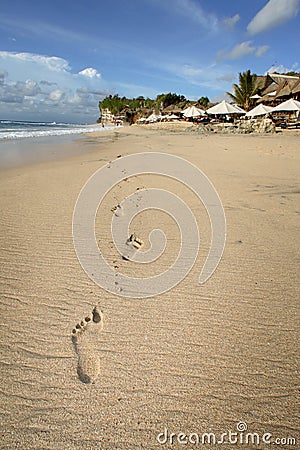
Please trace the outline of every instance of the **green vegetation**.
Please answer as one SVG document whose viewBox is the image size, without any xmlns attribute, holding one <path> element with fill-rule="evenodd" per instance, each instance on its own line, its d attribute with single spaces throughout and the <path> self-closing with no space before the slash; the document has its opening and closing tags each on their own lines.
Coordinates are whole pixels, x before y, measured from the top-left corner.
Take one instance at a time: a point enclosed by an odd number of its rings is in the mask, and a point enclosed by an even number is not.
<svg viewBox="0 0 300 450">
<path fill-rule="evenodd" d="M 162 109 L 166 108 L 171 105 L 176 105 L 181 106 L 187 102 L 186 98 L 182 95 L 178 95 L 174 93 L 168 93 L 166 94 L 161 94 L 157 96 L 155 101 L 156 109 Z"/>
<path fill-rule="evenodd" d="M 300 76 L 300 73 L 298 72 L 292 71 L 288 71 L 290 72 L 285 73 L 285 75 L 292 76 Z"/>
<path fill-rule="evenodd" d="M 207 108 L 207 107 L 209 103 L 210 102 L 208 97 L 207 96 L 205 97 L 202 96 L 198 101 L 198 104 L 205 108 Z"/>
<path fill-rule="evenodd" d="M 239 73 L 239 85 L 233 84 L 234 94 L 227 92 L 231 99 L 235 101 L 239 106 L 243 108 L 247 111 L 254 105 L 254 101 L 250 98 L 258 92 L 257 79 L 257 74 L 251 74 L 250 69 L 242 73 Z"/>
<path fill-rule="evenodd" d="M 155 101 L 148 98 L 146 100 L 142 95 L 136 98 L 130 99 L 125 97 L 121 97 L 117 94 L 113 96 L 111 95 L 106 97 L 101 101 L 99 102 L 99 106 L 100 110 L 107 108 L 115 115 L 119 115 L 123 110 L 128 109 L 133 111 L 137 111 L 141 109 L 147 108 L 152 109 Z"/>
<path fill-rule="evenodd" d="M 175 105 L 181 108 L 185 106 L 188 101 L 183 95 L 178 95 L 174 93 L 169 93 L 165 94 L 161 94 L 156 97 L 156 99 L 145 98 L 142 96 L 135 98 L 130 99 L 125 97 L 121 97 L 117 94 L 113 96 L 109 95 L 99 102 L 99 107 L 100 111 L 106 108 L 110 110 L 113 115 L 117 116 L 122 114 L 124 115 L 128 115 L 128 111 L 131 116 L 134 115 L 140 115 L 144 113 L 155 111 L 157 113 L 171 105 Z"/>
</svg>

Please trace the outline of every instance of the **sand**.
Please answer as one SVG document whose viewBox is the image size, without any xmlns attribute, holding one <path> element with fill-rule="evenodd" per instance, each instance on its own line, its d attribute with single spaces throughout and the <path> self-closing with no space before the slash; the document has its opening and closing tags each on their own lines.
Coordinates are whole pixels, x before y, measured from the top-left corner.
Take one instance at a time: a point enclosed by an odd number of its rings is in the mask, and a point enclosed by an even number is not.
<svg viewBox="0 0 300 450">
<path fill-rule="evenodd" d="M 170 448 L 271 448 L 266 444 L 194 445 L 196 434 L 214 432 L 218 440 L 223 433 L 247 430 L 262 439 L 264 433 L 272 434 L 271 440 L 293 438 L 300 442 L 297 400 L 297 363 L 299 337 L 296 328 L 299 300 L 299 174 L 300 170 L 299 133 L 285 133 L 260 136 L 202 135 L 185 133 L 183 129 L 134 126 L 105 134 L 89 135 L 73 144 L 84 148 L 80 155 L 2 170 L 0 174 L 1 198 L 1 398 L 1 449 L 84 449 L 121 450 Z M 145 244 L 139 251 L 147 250 L 149 232 L 158 226 L 165 231 L 168 241 L 165 253 L 150 267 L 122 259 L 113 246 L 110 230 L 112 215 L 123 198 L 139 189 L 154 187 L 169 189 L 186 202 L 194 213 L 200 230 L 201 246 L 195 266 L 186 278 L 170 291 L 152 298 L 132 299 L 110 294 L 90 280 L 78 262 L 72 242 L 72 214 L 77 197 L 83 185 L 96 170 L 119 156 L 143 151 L 164 152 L 183 157 L 197 166 L 208 176 L 220 195 L 227 218 L 227 239 L 223 257 L 215 273 L 206 283 L 200 286 L 198 280 L 210 243 L 210 225 L 205 209 L 191 191 L 176 181 L 153 175 L 143 175 L 121 182 L 107 196 L 99 209 L 96 224 L 96 235 L 103 255 L 115 269 L 129 275 L 147 276 L 165 271 L 176 256 L 179 246 L 179 232 L 171 218 L 162 212 L 145 211 L 134 219 L 131 230 Z M 101 311 L 101 325 L 92 318 L 95 305 Z M 298 448 L 283 441 L 277 448 Z M 190 445 L 178 442 L 189 438 Z M 164 445 L 166 428 L 169 440 Z"/>
</svg>

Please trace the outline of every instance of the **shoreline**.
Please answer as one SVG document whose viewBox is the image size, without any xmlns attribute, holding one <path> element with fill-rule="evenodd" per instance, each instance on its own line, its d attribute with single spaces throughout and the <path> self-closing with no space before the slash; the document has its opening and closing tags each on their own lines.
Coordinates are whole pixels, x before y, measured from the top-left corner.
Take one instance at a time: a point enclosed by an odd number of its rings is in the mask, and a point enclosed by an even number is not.
<svg viewBox="0 0 300 450">
<path fill-rule="evenodd" d="M 220 127 L 213 131 L 205 131 L 205 127 L 199 130 L 197 125 L 190 122 L 163 122 L 161 123 L 154 123 L 145 125 L 137 124 L 129 126 L 116 127 L 112 129 L 95 131 L 86 133 L 57 136 L 52 136 L 7 140 L 0 141 L 0 171 L 16 167 L 28 166 L 44 162 L 60 160 L 82 154 L 96 151 L 93 145 L 97 143 L 103 143 L 113 141 L 118 135 L 123 136 L 135 134 L 143 134 L 159 132 L 167 134 L 172 133 L 187 135 L 192 134 L 210 136 L 236 136 L 237 138 L 250 137 L 262 137 L 289 136 L 300 137 L 300 130 L 277 130 L 276 133 L 260 133 L 238 134 L 225 131 Z M 10 153 L 5 155 L 5 151 Z M 42 151 L 38 150 L 42 147 Z"/>
<path fill-rule="evenodd" d="M 4 142 L 0 142 L 0 170 L 5 170 L 11 168 L 35 165 L 44 162 L 61 160 L 70 157 L 78 155 L 84 152 L 81 143 L 88 134 L 83 134 L 79 135 L 54 136 L 46 137 L 29 138 L 17 140 L 8 140 Z M 10 153 L 5 155 L 5 152 L 9 152 Z"/>
<path fill-rule="evenodd" d="M 6 168 L 10 168 L 27 165 L 59 159 L 63 159 L 69 156 L 80 154 L 83 152 L 80 142 L 90 135 L 101 135 L 106 136 L 115 130 L 113 128 L 97 131 L 76 133 L 64 134 L 60 135 L 31 137 L 11 139 L 0 139 L 0 170 L 4 170 Z"/>
</svg>

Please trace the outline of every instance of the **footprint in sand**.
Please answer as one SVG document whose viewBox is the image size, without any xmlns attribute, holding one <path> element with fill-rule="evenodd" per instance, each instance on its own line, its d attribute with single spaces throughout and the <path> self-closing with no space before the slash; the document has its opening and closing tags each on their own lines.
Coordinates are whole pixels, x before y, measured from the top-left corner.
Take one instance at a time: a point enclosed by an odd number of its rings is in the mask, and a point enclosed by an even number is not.
<svg viewBox="0 0 300 450">
<path fill-rule="evenodd" d="M 138 249 L 139 250 L 143 245 L 143 241 L 139 238 L 133 233 L 126 241 L 125 246 L 123 246 L 123 248 L 121 252 L 122 256 L 122 259 L 127 261 L 132 260 L 133 260 L 134 255 Z"/>
<path fill-rule="evenodd" d="M 139 250 L 143 245 L 143 241 L 139 238 L 133 233 L 133 235 L 132 233 L 128 239 L 127 238 L 126 244 L 128 245 L 132 245 L 135 249 Z"/>
<path fill-rule="evenodd" d="M 100 372 L 100 358 L 98 353 L 95 348 L 95 340 L 97 339 L 97 335 L 103 328 L 103 314 L 98 305 L 93 308 L 92 313 L 79 323 L 75 327 L 72 331 L 72 339 L 78 358 L 77 372 L 80 380 L 84 383 L 94 383 Z"/>
</svg>

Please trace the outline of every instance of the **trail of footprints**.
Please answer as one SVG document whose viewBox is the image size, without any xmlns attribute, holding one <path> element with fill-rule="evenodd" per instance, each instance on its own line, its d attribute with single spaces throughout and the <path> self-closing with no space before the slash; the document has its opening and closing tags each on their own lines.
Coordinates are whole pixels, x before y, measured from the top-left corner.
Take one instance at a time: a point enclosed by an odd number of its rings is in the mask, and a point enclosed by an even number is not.
<svg viewBox="0 0 300 450">
<path fill-rule="evenodd" d="M 97 335 L 103 328 L 103 313 L 98 305 L 96 305 L 91 314 L 85 317 L 85 319 L 78 323 L 72 331 L 72 339 L 78 358 L 77 372 L 80 380 L 84 383 L 94 383 L 100 373 L 100 356 L 95 347 L 95 341 L 97 341 Z"/>
<path fill-rule="evenodd" d="M 98 353 L 95 348 L 95 341 L 97 341 L 97 335 L 103 328 L 103 313 L 98 304 L 93 309 L 92 313 L 79 323 L 78 322 L 72 332 L 72 340 L 76 352 L 78 356 L 77 372 L 80 380 L 84 383 L 94 383 L 100 374 L 100 358 Z M 143 245 L 143 241 L 134 234 L 131 234 L 125 243 L 130 247 L 136 251 L 140 249 Z M 117 217 L 125 215 L 122 206 L 119 204 L 112 208 L 112 210 Z M 128 260 L 130 259 L 127 255 L 123 255 L 121 259 Z M 133 178 L 125 178 L 124 181 L 133 181 Z M 137 187 L 137 191 L 144 188 Z M 121 157 L 122 155 L 117 156 Z"/>
</svg>

